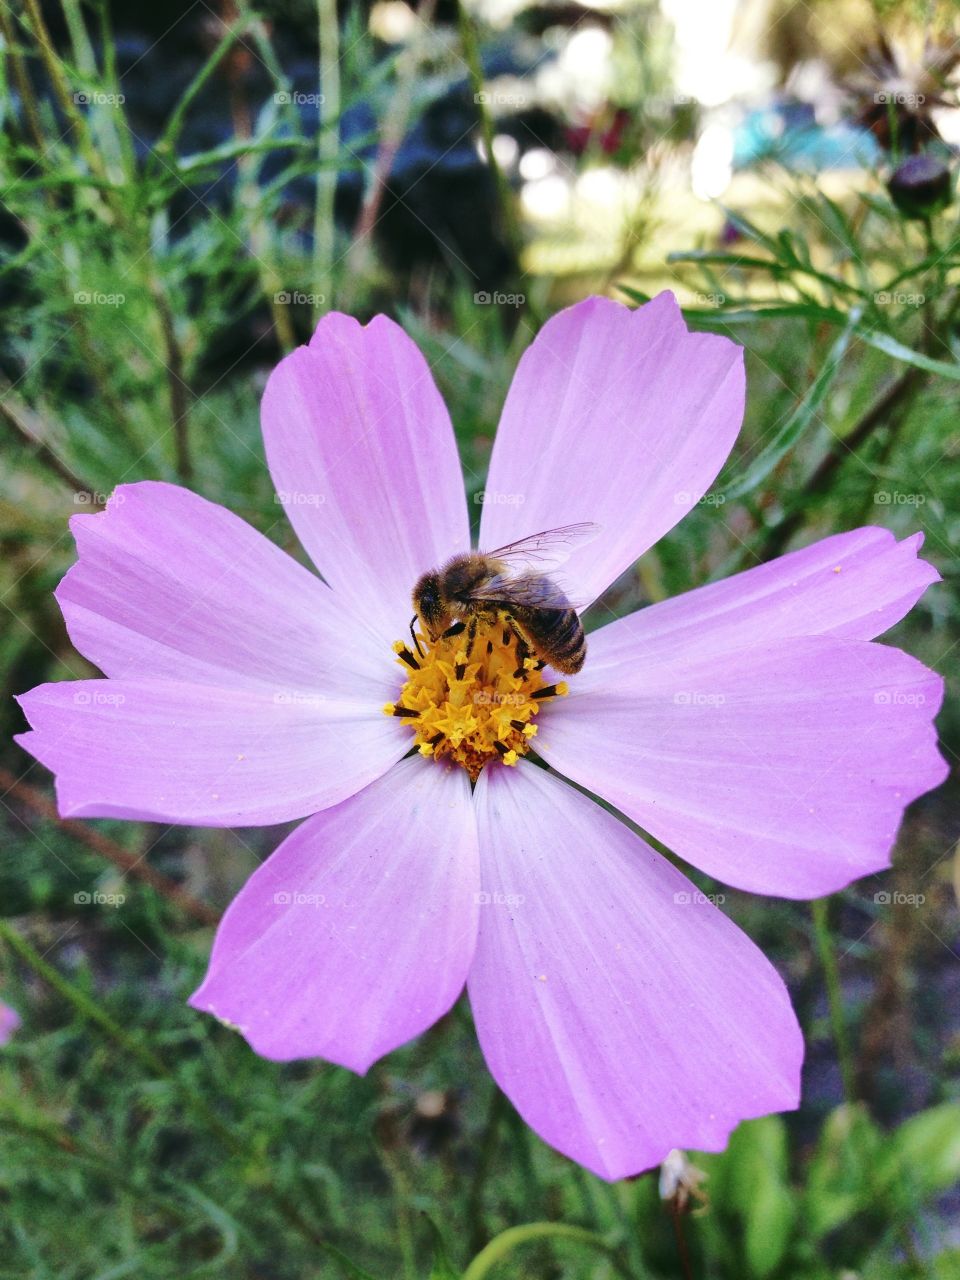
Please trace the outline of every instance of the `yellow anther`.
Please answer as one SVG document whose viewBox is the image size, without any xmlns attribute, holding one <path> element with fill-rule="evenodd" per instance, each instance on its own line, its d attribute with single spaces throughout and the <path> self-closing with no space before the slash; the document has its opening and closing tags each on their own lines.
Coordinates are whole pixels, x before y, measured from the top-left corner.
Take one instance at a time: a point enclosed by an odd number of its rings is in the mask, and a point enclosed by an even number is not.
<svg viewBox="0 0 960 1280">
<path fill-rule="evenodd" d="M 420 635 L 414 648 L 399 640 L 393 647 L 404 667 L 404 682 L 396 700 L 383 706 L 384 715 L 398 715 L 412 733 L 414 744 L 422 755 L 459 764 L 475 781 L 486 763 L 497 760 L 512 766 L 527 752 L 538 727 L 527 722 L 541 710 L 535 694 L 546 687 L 536 659 L 525 653 L 523 643 L 502 617 L 492 614 L 489 619 L 479 621 L 471 640 L 462 632 L 456 636 L 432 640 Z M 549 691 L 548 697 L 567 688 L 565 684 Z M 402 714 L 406 708 L 412 709 L 409 719 Z M 521 679 L 515 675 L 519 667 L 524 671 Z"/>
</svg>

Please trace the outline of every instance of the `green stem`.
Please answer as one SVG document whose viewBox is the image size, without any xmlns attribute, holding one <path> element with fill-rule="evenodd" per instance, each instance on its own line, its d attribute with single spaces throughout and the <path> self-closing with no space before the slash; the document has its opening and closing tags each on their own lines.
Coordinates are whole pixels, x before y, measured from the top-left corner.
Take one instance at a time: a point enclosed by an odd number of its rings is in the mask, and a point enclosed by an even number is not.
<svg viewBox="0 0 960 1280">
<path fill-rule="evenodd" d="M 317 276 L 317 293 L 326 299 L 327 307 L 331 302 L 333 269 L 336 246 L 334 216 L 334 204 L 338 170 L 339 141 L 340 90 L 339 28 L 336 0 L 317 0 L 319 55 L 319 105 L 315 217 L 314 228 L 314 254 Z"/>
<path fill-rule="evenodd" d="M 84 992 L 66 979 L 52 966 L 5 920 L 0 917 L 0 939 L 8 944 L 15 954 L 68 1003 L 83 1018 L 90 1022 L 152 1073 L 171 1082 L 194 1112 L 224 1144 L 231 1154 L 246 1161 L 250 1160 L 250 1152 L 213 1110 L 194 1092 L 184 1085 L 172 1069 L 155 1054 L 138 1043 Z M 345 1273 L 357 1280 L 377 1280 L 372 1275 L 355 1264 L 335 1246 L 326 1241 L 303 1215 L 298 1205 L 273 1185 L 268 1170 L 263 1170 L 262 1187 L 284 1218 L 312 1243 L 337 1261 Z"/>
<path fill-rule="evenodd" d="M 853 1056 L 845 1016 L 838 964 L 829 922 L 828 899 L 820 898 L 812 902 L 812 914 L 816 944 L 821 965 L 823 969 L 831 1025 L 842 1076 L 845 1100 L 848 1104 L 854 1101 L 856 1092 Z"/>
<path fill-rule="evenodd" d="M 509 245 L 518 262 L 521 248 L 520 228 L 515 213 L 512 192 L 494 153 L 494 131 L 492 118 L 483 88 L 483 72 L 474 22 L 463 0 L 458 3 L 459 29 L 464 61 L 467 65 L 470 84 L 478 110 L 486 160 L 494 179 L 504 231 Z"/>
<path fill-rule="evenodd" d="M 102 159 L 93 144 L 83 115 L 79 110 L 63 69 L 63 65 L 56 50 L 41 12 L 38 0 L 23 0 L 33 36 L 39 48 L 40 55 L 55 95 L 65 116 L 73 128 L 77 141 L 78 148 L 83 154 L 91 172 L 102 178 L 108 178 Z"/>
<path fill-rule="evenodd" d="M 616 1250 L 595 1233 L 573 1225 L 550 1222 L 538 1222 L 510 1228 L 496 1237 L 472 1259 L 463 1274 L 462 1280 L 480 1280 L 488 1275 L 492 1269 L 518 1247 L 542 1239 L 559 1239 L 578 1244 L 604 1254 L 614 1265 L 621 1274 L 628 1275 Z"/>
</svg>

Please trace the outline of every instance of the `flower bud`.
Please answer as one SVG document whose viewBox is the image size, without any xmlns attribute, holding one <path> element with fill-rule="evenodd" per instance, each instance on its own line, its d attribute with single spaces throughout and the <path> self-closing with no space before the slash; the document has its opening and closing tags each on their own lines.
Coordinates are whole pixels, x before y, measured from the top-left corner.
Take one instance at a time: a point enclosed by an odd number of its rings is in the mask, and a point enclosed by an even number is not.
<svg viewBox="0 0 960 1280">
<path fill-rule="evenodd" d="M 947 165 L 934 155 L 923 153 L 908 157 L 897 168 L 888 181 L 888 190 L 895 205 L 908 218 L 927 218 L 943 209 L 950 201 L 952 194 L 952 175 Z"/>
</svg>

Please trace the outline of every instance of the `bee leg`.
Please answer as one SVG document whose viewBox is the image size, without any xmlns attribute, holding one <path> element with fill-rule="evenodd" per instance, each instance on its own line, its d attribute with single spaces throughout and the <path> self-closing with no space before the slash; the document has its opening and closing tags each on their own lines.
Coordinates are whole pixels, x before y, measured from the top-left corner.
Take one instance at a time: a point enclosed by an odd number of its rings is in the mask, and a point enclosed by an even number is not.
<svg viewBox="0 0 960 1280">
<path fill-rule="evenodd" d="M 417 615 L 414 615 L 410 624 L 410 632 L 418 654 L 421 658 L 425 656 L 420 645 L 419 639 L 414 630 L 415 623 L 417 622 Z"/>
<path fill-rule="evenodd" d="M 516 643 L 517 668 L 514 674 L 515 678 L 521 678 L 527 673 L 524 664 L 526 659 L 532 655 L 532 651 L 526 638 L 511 616 L 505 615 L 504 620 Z"/>
<path fill-rule="evenodd" d="M 472 616 L 467 627 L 466 652 L 467 659 L 469 660 L 476 637 L 478 625 L 478 617 Z"/>
<path fill-rule="evenodd" d="M 440 638 L 445 639 L 453 637 L 463 632 L 466 628 L 466 624 L 462 621 L 458 621 L 451 625 L 447 630 L 443 632 Z"/>
</svg>

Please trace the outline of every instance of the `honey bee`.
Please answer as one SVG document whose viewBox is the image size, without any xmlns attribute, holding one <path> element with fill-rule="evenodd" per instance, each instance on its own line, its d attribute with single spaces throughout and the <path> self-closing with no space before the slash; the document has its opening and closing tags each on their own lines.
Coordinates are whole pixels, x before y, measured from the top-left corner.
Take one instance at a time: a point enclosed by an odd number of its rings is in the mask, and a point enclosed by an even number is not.
<svg viewBox="0 0 960 1280">
<path fill-rule="evenodd" d="M 410 625 L 415 644 L 420 651 L 414 625 L 417 621 L 434 642 L 443 635 L 467 630 L 467 650 L 469 654 L 479 623 L 501 620 L 535 656 L 564 674 L 574 674 L 582 668 L 586 653 L 585 633 L 573 603 L 544 569 L 562 562 L 577 545 L 595 536 L 600 527 L 586 522 L 540 532 L 490 552 L 472 551 L 453 556 L 444 566 L 421 575 L 411 594 L 415 613 Z"/>
</svg>

